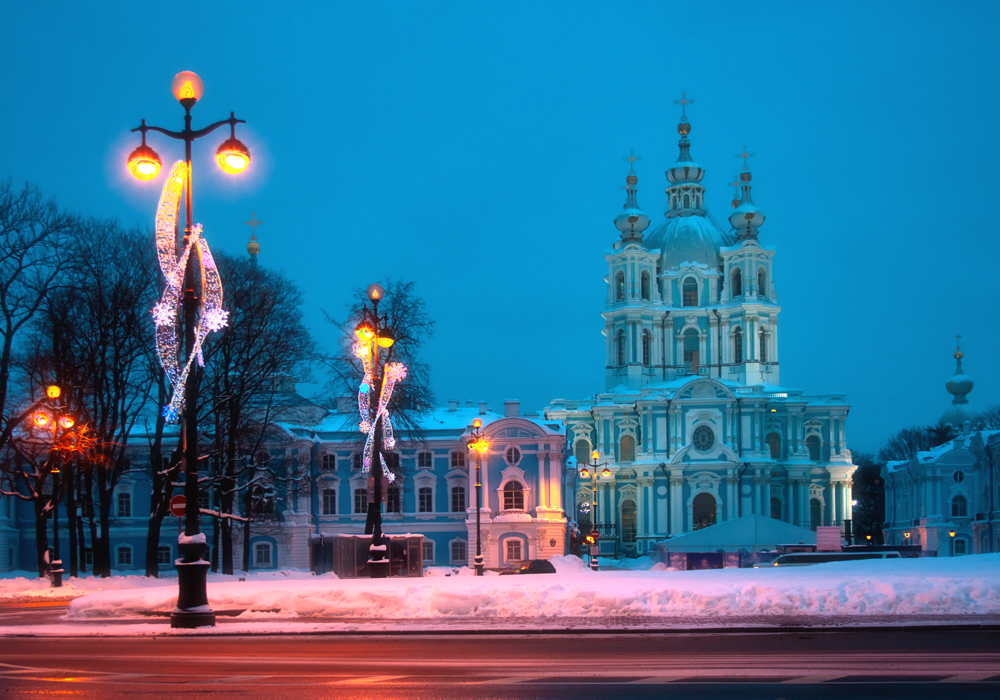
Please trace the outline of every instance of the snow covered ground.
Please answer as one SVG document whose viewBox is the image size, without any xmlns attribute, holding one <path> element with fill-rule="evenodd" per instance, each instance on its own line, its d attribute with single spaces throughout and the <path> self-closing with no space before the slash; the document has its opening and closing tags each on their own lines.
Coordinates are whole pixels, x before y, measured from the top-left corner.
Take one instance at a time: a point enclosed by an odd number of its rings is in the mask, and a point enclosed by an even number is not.
<svg viewBox="0 0 1000 700">
<path fill-rule="evenodd" d="M 589 571 L 577 557 L 555 557 L 556 575 L 473 577 L 467 569 L 449 577 L 450 570 L 437 570 L 420 579 L 346 580 L 301 574 L 291 577 L 275 573 L 270 581 L 258 576 L 246 581 L 211 581 L 207 593 L 215 610 L 242 611 L 237 620 L 314 619 L 362 619 L 446 621 L 450 619 L 541 618 L 627 616 L 687 616 L 810 615 L 831 616 L 1000 614 L 1000 553 L 937 559 L 875 560 L 831 563 L 806 567 L 689 571 Z M 126 619 L 171 612 L 176 602 L 176 585 L 160 585 L 100 591 L 71 601 L 67 621 Z"/>
</svg>

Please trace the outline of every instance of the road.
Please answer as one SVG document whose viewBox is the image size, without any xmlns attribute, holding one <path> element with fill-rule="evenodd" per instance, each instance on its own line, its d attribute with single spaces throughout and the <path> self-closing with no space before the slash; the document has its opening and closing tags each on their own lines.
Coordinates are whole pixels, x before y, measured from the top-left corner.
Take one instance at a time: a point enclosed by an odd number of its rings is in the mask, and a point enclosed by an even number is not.
<svg viewBox="0 0 1000 700">
<path fill-rule="evenodd" d="M 478 636 L 434 635 L 354 636 L 346 635 L 286 636 L 30 638 L 0 637 L 0 684 L 4 698 L 39 694 L 99 698 L 172 696 L 226 698 L 408 698 L 435 699 L 578 698 L 583 700 L 694 697 L 701 699 L 824 698 L 1000 698 L 1000 632 L 993 630 L 887 630 L 703 634 L 565 634 Z"/>
</svg>

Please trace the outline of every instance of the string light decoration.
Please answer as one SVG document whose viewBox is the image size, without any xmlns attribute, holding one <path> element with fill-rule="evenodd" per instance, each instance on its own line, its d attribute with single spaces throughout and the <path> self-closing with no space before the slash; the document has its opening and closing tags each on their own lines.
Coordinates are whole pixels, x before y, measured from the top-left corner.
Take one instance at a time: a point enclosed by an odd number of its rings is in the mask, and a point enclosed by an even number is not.
<svg viewBox="0 0 1000 700">
<path fill-rule="evenodd" d="M 383 426 L 383 443 L 386 449 L 391 450 L 395 447 L 394 434 L 388 404 L 396 384 L 407 377 L 407 369 L 403 363 L 387 363 L 384 368 L 382 386 L 378 408 L 373 420 L 369 418 L 371 410 L 370 396 L 373 383 L 372 362 L 372 339 L 359 335 L 359 341 L 354 344 L 353 352 L 362 361 L 364 372 L 363 380 L 359 386 L 358 403 L 360 416 L 359 431 L 367 434 L 363 455 L 362 473 L 370 473 L 374 447 L 376 426 L 381 418 Z M 383 474 L 391 484 L 396 477 L 389 469 L 381 452 L 379 456 Z"/>
<path fill-rule="evenodd" d="M 184 405 L 184 387 L 193 362 L 197 359 L 199 366 L 203 366 L 202 344 L 209 333 L 220 330 L 228 324 L 228 312 L 222 308 L 223 290 L 220 276 L 200 224 L 195 224 L 187 237 L 181 256 L 177 256 L 176 237 L 180 200 L 188 175 L 184 161 L 179 161 L 172 166 L 163 188 L 157 209 L 155 228 L 158 259 L 166 284 L 160 300 L 151 311 L 156 330 L 156 347 L 159 360 L 171 385 L 172 393 L 170 401 L 163 409 L 163 415 L 169 423 L 177 422 Z M 191 254 L 197 254 L 201 281 L 200 310 L 193 350 L 182 366 L 179 361 L 178 326 L 182 313 L 182 297 L 185 272 L 188 259 Z"/>
</svg>

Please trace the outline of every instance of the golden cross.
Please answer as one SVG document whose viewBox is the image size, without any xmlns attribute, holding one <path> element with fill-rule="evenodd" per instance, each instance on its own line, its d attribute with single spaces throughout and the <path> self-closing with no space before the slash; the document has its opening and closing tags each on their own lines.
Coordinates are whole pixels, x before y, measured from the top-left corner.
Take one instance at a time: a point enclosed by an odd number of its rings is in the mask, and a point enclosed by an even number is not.
<svg viewBox="0 0 1000 700">
<path fill-rule="evenodd" d="M 738 196 L 739 192 L 740 182 L 738 176 L 735 176 L 733 182 L 727 184 L 734 187 L 734 196 Z"/>
<path fill-rule="evenodd" d="M 681 122 L 687 122 L 685 107 L 689 104 L 693 104 L 694 100 L 686 98 L 686 92 L 682 92 L 680 100 L 674 100 L 674 104 L 680 104 L 682 107 L 682 113 Z"/>
<path fill-rule="evenodd" d="M 634 156 L 634 149 L 630 149 L 630 155 L 626 157 L 623 157 L 623 161 L 630 161 L 630 173 L 634 172 L 634 161 L 640 161 L 642 157 Z"/>
<path fill-rule="evenodd" d="M 744 145 L 742 153 L 736 155 L 736 157 L 742 158 L 744 162 L 743 172 L 748 171 L 747 158 L 750 157 L 754 157 L 755 154 L 751 153 L 748 153 L 746 148 Z"/>
<path fill-rule="evenodd" d="M 252 236 L 256 237 L 255 236 L 255 231 L 257 226 L 262 225 L 264 222 L 256 219 L 255 212 L 252 212 L 252 216 L 251 220 L 243 222 L 245 226 L 246 225 L 250 226 L 252 230 Z"/>
</svg>

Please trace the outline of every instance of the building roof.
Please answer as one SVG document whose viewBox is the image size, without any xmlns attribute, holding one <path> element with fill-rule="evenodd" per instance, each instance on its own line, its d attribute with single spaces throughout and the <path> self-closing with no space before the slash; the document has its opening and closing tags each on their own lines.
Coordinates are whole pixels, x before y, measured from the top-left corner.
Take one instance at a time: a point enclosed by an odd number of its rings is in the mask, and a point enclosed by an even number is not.
<svg viewBox="0 0 1000 700">
<path fill-rule="evenodd" d="M 782 544 L 816 544 L 816 533 L 811 530 L 760 515 L 752 514 L 730 520 L 666 540 L 662 546 L 672 551 L 716 551 L 717 549 L 759 551 L 763 549 L 771 550 Z"/>
</svg>

